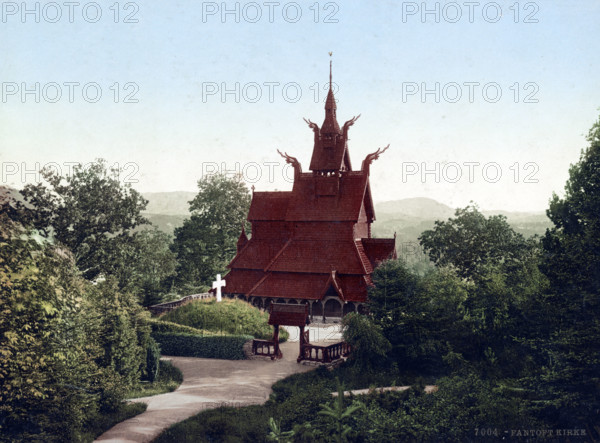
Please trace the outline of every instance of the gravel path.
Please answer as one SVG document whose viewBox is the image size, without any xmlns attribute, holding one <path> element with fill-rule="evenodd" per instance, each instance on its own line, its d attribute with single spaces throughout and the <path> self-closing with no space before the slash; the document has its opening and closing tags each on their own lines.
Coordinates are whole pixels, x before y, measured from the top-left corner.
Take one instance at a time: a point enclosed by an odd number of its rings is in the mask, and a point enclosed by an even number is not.
<svg viewBox="0 0 600 443">
<path fill-rule="evenodd" d="M 134 400 L 149 405 L 144 413 L 118 424 L 100 436 L 96 441 L 109 442 L 149 442 L 170 426 L 204 410 L 224 406 L 239 406 L 265 403 L 271 392 L 271 386 L 277 381 L 295 373 L 308 371 L 315 368 L 296 363 L 298 352 L 298 342 L 287 342 L 280 345 L 284 357 L 280 360 L 226 360 L 180 357 L 166 357 L 183 372 L 184 380 L 177 390 L 173 392 Z"/>
</svg>

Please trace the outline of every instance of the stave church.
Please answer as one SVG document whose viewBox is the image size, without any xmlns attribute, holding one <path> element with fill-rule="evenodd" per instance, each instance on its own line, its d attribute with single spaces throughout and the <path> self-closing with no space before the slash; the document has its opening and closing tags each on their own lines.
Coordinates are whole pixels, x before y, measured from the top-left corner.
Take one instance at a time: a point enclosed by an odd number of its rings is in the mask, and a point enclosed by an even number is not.
<svg viewBox="0 0 600 443">
<path fill-rule="evenodd" d="M 366 156 L 359 170 L 352 169 L 348 147 L 348 131 L 360 116 L 347 120 L 340 129 L 336 116 L 337 106 L 332 87 L 330 62 L 329 89 L 325 105 L 325 118 L 321 127 L 309 120 L 304 119 L 314 134 L 314 144 L 308 173 L 303 171 L 299 161 L 286 153 L 279 152 L 294 169 L 294 183 L 291 191 L 253 192 L 248 218 L 252 227 L 249 239 L 243 227 L 237 245 L 237 253 L 228 266 L 224 290 L 226 296 L 239 298 L 265 309 L 272 303 L 308 304 L 311 319 L 326 321 L 354 311 L 364 312 L 369 287 L 373 286 L 371 275 L 375 266 L 381 261 L 396 257 L 395 238 L 372 238 L 371 225 L 375 219 L 375 214 L 369 179 L 370 166 L 387 147 Z"/>
</svg>

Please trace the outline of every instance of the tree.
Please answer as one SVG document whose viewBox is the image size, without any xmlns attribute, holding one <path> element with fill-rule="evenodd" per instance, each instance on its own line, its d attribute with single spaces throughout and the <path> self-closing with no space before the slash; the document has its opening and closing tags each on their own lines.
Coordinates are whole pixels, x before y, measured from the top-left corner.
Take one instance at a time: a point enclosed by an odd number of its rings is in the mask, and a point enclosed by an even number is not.
<svg viewBox="0 0 600 443">
<path fill-rule="evenodd" d="M 528 256 L 529 250 L 528 243 L 522 235 L 514 231 L 506 221 L 506 217 L 501 215 L 491 216 L 487 218 L 481 214 L 476 206 L 469 206 L 465 208 L 456 210 L 455 217 L 445 221 L 436 221 L 434 229 L 423 232 L 419 238 L 420 243 L 436 266 L 452 266 L 461 277 L 475 279 L 480 275 L 486 272 L 487 267 L 492 266 L 519 267 Z"/>
<path fill-rule="evenodd" d="M 446 269 L 434 270 L 421 277 L 409 271 L 403 260 L 391 260 L 383 263 L 374 270 L 373 277 L 375 287 L 369 291 L 369 307 L 374 323 L 382 327 L 383 333 L 392 345 L 394 351 L 390 353 L 398 364 L 405 368 L 422 372 L 440 372 L 444 366 L 441 358 L 449 352 L 463 352 L 469 340 L 465 335 L 465 304 L 468 298 L 470 285 Z"/>
<path fill-rule="evenodd" d="M 239 236 L 242 225 L 247 216 L 250 203 L 250 195 L 240 176 L 230 178 L 223 174 L 215 174 L 206 177 L 198 181 L 199 192 L 190 203 L 191 218 L 185 220 L 183 226 L 176 229 L 173 250 L 177 255 L 178 262 L 177 275 L 178 284 L 196 287 L 203 284 L 209 285 L 216 274 L 225 272 L 226 266 L 236 253 L 236 242 Z"/>
<path fill-rule="evenodd" d="M 540 345 L 548 353 L 548 359 L 541 382 L 559 423 L 569 425 L 587 425 L 589 429 L 600 421 L 600 172 L 600 118 L 591 128 L 587 138 L 590 146 L 581 152 L 579 162 L 571 165 L 563 199 L 553 194 L 547 214 L 554 224 L 554 228 L 548 229 L 542 241 L 545 253 L 542 269 L 551 282 L 552 295 L 548 301 L 554 308 L 555 316 L 547 320 L 553 323 L 554 331 L 551 337 Z M 595 432 L 600 435 L 600 428 Z"/>
<path fill-rule="evenodd" d="M 140 214 L 148 202 L 128 184 L 121 184 L 118 179 L 118 170 L 107 168 L 104 160 L 100 159 L 84 167 L 82 165 L 74 166 L 72 174 L 65 177 L 50 169 L 43 170 L 42 175 L 49 186 L 42 183 L 26 185 L 21 192 L 28 203 L 34 207 L 33 226 L 58 240 L 73 252 L 77 265 L 85 278 L 92 280 L 113 270 L 117 266 L 128 266 L 119 259 L 123 244 L 131 241 L 130 237 L 135 227 L 149 222 Z"/>
<path fill-rule="evenodd" d="M 118 294 L 109 281 L 93 285 L 81 277 L 73 255 L 68 249 L 36 230 L 23 226 L 4 210 L 7 201 L 0 202 L 0 434 L 13 441 L 81 441 L 86 439 L 87 425 L 99 421 L 98 411 L 119 409 L 128 387 L 138 379 L 145 366 L 146 356 L 144 347 L 149 335 L 149 327 L 144 323 L 145 315 L 132 297 Z"/>
<path fill-rule="evenodd" d="M 391 354 L 398 355 L 397 345 L 403 340 L 403 326 L 408 307 L 413 301 L 417 291 L 418 277 L 409 271 L 403 259 L 385 261 L 374 270 L 372 277 L 375 286 L 369 290 L 369 311 L 374 323 L 381 328 L 384 335 L 392 345 L 394 350 Z"/>
<path fill-rule="evenodd" d="M 361 369 L 371 370 L 383 361 L 387 360 L 387 353 L 391 347 L 389 341 L 384 337 L 380 327 L 374 324 L 369 317 L 356 313 L 350 313 L 342 318 L 343 334 L 344 341 L 351 345 L 352 353 L 352 358 L 357 366 Z"/>
<path fill-rule="evenodd" d="M 49 239 L 10 220 L 0 211 L 0 328 L 0 434 L 17 441 L 79 441 L 87 423 L 96 420 L 102 399 L 113 398 L 113 406 L 122 400 L 124 391 L 121 377 L 109 367 L 102 365 L 101 327 L 103 323 L 87 296 L 90 284 L 80 277 L 72 255 L 66 248 L 55 246 Z"/>
<path fill-rule="evenodd" d="M 121 289 L 136 294 L 142 306 L 150 306 L 162 302 L 169 289 L 176 272 L 177 261 L 175 255 L 171 250 L 172 241 L 171 236 L 154 228 L 137 231 L 115 246 L 114 255 L 118 258 L 106 267 L 107 274 L 115 276 Z"/>
</svg>

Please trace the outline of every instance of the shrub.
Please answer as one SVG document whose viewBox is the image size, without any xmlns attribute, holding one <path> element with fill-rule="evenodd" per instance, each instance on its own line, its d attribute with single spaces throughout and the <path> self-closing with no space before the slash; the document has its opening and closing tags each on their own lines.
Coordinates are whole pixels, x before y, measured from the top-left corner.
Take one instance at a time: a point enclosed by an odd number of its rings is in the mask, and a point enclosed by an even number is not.
<svg viewBox="0 0 600 443">
<path fill-rule="evenodd" d="M 180 307 L 160 317 L 166 321 L 189 326 L 193 328 L 222 333 L 238 335 L 249 335 L 261 339 L 268 339 L 272 337 L 273 328 L 268 323 L 268 313 L 261 311 L 248 303 L 240 300 L 224 299 L 219 303 L 213 300 L 197 300 Z M 288 337 L 287 331 L 280 329 L 280 341 L 285 341 Z"/>
<path fill-rule="evenodd" d="M 140 383 L 127 393 L 127 398 L 132 399 L 157 395 L 164 393 L 172 392 L 178 388 L 183 381 L 183 373 L 169 361 L 163 360 L 159 360 L 158 376 L 152 383 Z"/>
<path fill-rule="evenodd" d="M 159 319 L 153 318 L 148 318 L 148 323 L 151 327 L 152 333 L 160 332 L 161 333 L 184 333 L 198 335 L 214 335 L 214 332 L 199 329 L 189 326 L 168 321 L 164 321 Z"/>
<path fill-rule="evenodd" d="M 175 333 L 154 333 L 153 338 L 160 344 L 163 355 L 182 356 L 204 358 L 212 358 L 236 360 L 244 359 L 243 344 L 252 339 L 251 336 L 242 335 L 234 336 L 201 336 L 189 334 Z"/>
<path fill-rule="evenodd" d="M 153 338 L 149 338 L 148 343 L 146 357 L 146 377 L 148 381 L 152 383 L 157 379 L 159 372 L 160 352 L 160 348 L 157 342 Z"/>
</svg>

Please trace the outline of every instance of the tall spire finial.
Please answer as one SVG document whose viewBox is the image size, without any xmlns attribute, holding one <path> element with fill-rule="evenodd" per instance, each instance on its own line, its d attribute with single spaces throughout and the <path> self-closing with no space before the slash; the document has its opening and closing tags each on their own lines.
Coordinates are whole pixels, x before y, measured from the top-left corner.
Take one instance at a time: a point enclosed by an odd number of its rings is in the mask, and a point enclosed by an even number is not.
<svg viewBox="0 0 600 443">
<path fill-rule="evenodd" d="M 330 89 L 332 88 L 332 58 L 331 60 L 332 54 L 333 54 L 331 50 L 329 53 L 330 59 L 330 73 L 329 77 Z"/>
</svg>

